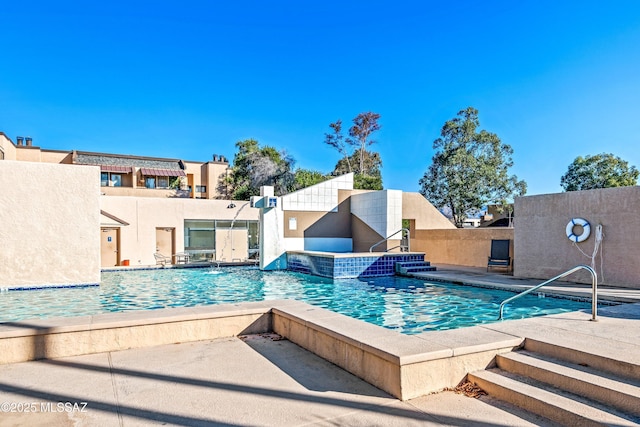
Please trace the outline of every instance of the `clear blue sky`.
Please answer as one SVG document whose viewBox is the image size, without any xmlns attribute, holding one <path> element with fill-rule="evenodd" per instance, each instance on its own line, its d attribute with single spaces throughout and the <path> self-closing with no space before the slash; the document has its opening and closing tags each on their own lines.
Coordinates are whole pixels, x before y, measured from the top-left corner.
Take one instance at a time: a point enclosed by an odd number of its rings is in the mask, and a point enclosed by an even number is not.
<svg viewBox="0 0 640 427">
<path fill-rule="evenodd" d="M 481 126 L 515 148 L 513 173 L 528 183 L 530 194 L 560 192 L 559 179 L 576 156 L 612 152 L 640 168 L 640 1 L 346 1 L 134 1 L 35 1 L 5 1 L 0 8 L 0 129 L 14 140 L 17 135 L 34 137 L 34 144 L 49 149 L 98 151 L 207 161 L 214 153 L 233 158 L 236 141 L 251 138 L 287 151 L 297 160 L 297 166 L 331 172 L 340 155 L 322 142 L 331 122 L 341 118 L 346 125 L 360 112 L 373 111 L 382 115 L 374 149 L 382 154 L 384 187 L 414 192 L 433 155 L 432 145 L 445 121 L 469 105 L 479 109 Z"/>
</svg>

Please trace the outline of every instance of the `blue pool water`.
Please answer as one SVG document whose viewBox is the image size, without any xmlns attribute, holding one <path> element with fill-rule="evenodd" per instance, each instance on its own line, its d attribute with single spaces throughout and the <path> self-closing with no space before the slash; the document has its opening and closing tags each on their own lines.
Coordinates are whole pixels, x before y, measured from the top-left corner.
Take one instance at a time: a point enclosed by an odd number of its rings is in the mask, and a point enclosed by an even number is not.
<svg viewBox="0 0 640 427">
<path fill-rule="evenodd" d="M 331 279 L 283 271 L 264 272 L 254 268 L 229 267 L 218 269 L 170 269 L 103 273 L 101 286 L 95 287 L 6 292 L 0 293 L 0 322 L 16 321 L 32 318 L 91 315 L 101 313 L 257 301 L 280 299 L 296 299 L 381 326 L 407 334 L 413 334 L 431 330 L 442 330 L 495 322 L 500 302 L 515 294 L 497 290 L 441 283 L 433 283 L 422 280 L 392 276 L 366 279 Z M 505 319 L 516 319 L 590 308 L 590 303 L 548 297 L 526 296 L 505 307 Z"/>
</svg>

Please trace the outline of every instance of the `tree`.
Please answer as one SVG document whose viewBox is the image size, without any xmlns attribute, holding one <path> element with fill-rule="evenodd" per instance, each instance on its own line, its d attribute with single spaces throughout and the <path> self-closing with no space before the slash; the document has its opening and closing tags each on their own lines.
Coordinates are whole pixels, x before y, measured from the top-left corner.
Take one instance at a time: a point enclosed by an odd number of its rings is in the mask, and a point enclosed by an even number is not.
<svg viewBox="0 0 640 427">
<path fill-rule="evenodd" d="M 260 186 L 267 185 L 274 186 L 274 190 L 277 195 L 285 194 L 294 188 L 295 180 L 292 170 L 295 160 L 284 152 L 278 152 L 275 148 L 268 146 L 260 147 L 258 141 L 251 139 L 236 142 L 238 151 L 234 157 L 232 171 L 227 180 L 231 188 L 232 198 L 236 200 L 245 200 L 254 195 L 259 195 Z"/>
<path fill-rule="evenodd" d="M 565 191 L 572 191 L 614 187 L 631 186 L 636 185 L 640 172 L 633 166 L 629 167 L 628 162 L 621 159 L 621 158 L 608 153 L 604 153 L 593 156 L 578 157 L 570 164 L 567 171 L 561 178 L 560 184 Z"/>
<path fill-rule="evenodd" d="M 346 162 L 348 169 L 347 173 L 353 172 L 346 144 L 345 145 L 344 137 L 342 134 L 342 122 L 340 119 L 335 122 L 329 125 L 332 129 L 333 133 L 329 134 L 325 133 L 325 143 L 334 148 L 341 154 Z"/>
<path fill-rule="evenodd" d="M 359 113 L 353 120 L 354 125 L 349 128 L 349 137 L 345 138 L 342 133 L 342 121 L 338 120 L 329 125 L 333 133 L 325 133 L 325 143 L 336 149 L 344 157 L 335 165 L 334 174 L 341 174 L 354 172 L 354 189 L 382 189 L 382 180 L 380 170 L 382 164 L 379 153 L 368 151 L 366 148 L 376 142 L 370 136 L 382 127 L 377 123 L 381 115 L 371 112 Z"/>
<path fill-rule="evenodd" d="M 295 186 L 294 190 L 298 190 L 323 182 L 329 179 L 331 177 L 325 175 L 321 172 L 312 170 L 304 169 L 296 169 L 294 178 L 295 182 Z"/>
<path fill-rule="evenodd" d="M 508 200 L 516 196 L 526 194 L 526 183 L 518 180 L 515 175 L 509 176 L 508 170 L 513 164 L 512 158 L 513 150 L 508 144 L 503 144 L 498 136 L 485 130 L 478 130 L 480 124 L 477 110 L 472 107 L 460 111 L 455 118 L 446 122 L 442 128 L 440 137 L 434 141 L 433 146 L 436 151 L 432 158 L 432 164 L 419 182 L 421 188 L 420 192 L 437 208 L 450 210 L 455 225 L 460 228 L 468 216 L 476 213 L 484 206 L 491 203 L 506 204 Z"/>
<path fill-rule="evenodd" d="M 375 190 L 383 190 L 381 172 L 382 162 L 379 153 L 376 152 L 364 151 L 363 173 L 354 173 L 354 188 L 358 189 Z M 355 160 L 360 158 L 360 153 L 355 151 L 352 155 L 338 161 L 333 171 L 333 175 L 341 175 L 350 172 L 349 165 L 354 163 L 359 164 L 359 160 L 356 162 Z"/>
<path fill-rule="evenodd" d="M 360 166 L 359 170 L 361 174 L 367 175 L 364 167 L 366 147 L 376 142 L 370 139 L 371 134 L 380 129 L 381 127 L 378 123 L 381 114 L 370 112 L 368 112 L 358 114 L 353 120 L 354 125 L 349 130 L 350 137 L 348 141 L 352 145 L 358 147 Z"/>
</svg>

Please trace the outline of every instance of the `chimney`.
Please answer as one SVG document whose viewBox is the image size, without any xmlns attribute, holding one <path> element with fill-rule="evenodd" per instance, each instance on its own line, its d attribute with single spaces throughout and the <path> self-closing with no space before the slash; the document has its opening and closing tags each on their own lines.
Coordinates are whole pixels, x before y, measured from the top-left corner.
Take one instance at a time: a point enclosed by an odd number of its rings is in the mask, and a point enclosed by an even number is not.
<svg viewBox="0 0 640 427">
<path fill-rule="evenodd" d="M 18 146 L 22 146 L 23 144 L 23 140 L 25 139 L 21 136 L 17 136 L 16 138 L 17 144 Z"/>
<path fill-rule="evenodd" d="M 215 154 L 213 154 L 213 161 L 216 162 L 218 161 L 218 156 Z"/>
<path fill-rule="evenodd" d="M 28 137 L 25 138 L 25 145 L 28 146 L 32 146 L 32 138 L 28 136 Z"/>
</svg>

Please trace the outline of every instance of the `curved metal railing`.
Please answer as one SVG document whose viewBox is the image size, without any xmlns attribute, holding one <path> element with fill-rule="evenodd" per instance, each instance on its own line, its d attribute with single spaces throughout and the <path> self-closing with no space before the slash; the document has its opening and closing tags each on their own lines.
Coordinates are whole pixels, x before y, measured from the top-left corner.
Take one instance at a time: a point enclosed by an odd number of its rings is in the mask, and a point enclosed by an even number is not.
<svg viewBox="0 0 640 427">
<path fill-rule="evenodd" d="M 581 269 L 585 269 L 592 275 L 592 321 L 597 321 L 597 275 L 594 269 L 586 265 L 579 265 L 557 276 L 542 283 L 505 300 L 500 304 L 498 321 L 503 319 L 503 310 L 505 305 L 510 302 L 534 291 L 552 282 L 567 276 Z"/>
<path fill-rule="evenodd" d="M 410 233 L 409 229 L 405 228 L 401 228 L 401 229 L 395 232 L 378 242 L 371 246 L 369 250 L 370 254 L 373 250 L 373 248 L 385 242 L 397 234 L 406 231 L 407 244 L 405 245 L 400 245 L 393 248 L 395 248 L 400 247 L 402 252 L 404 248 L 405 250 L 406 248 L 405 252 L 410 252 Z"/>
</svg>

